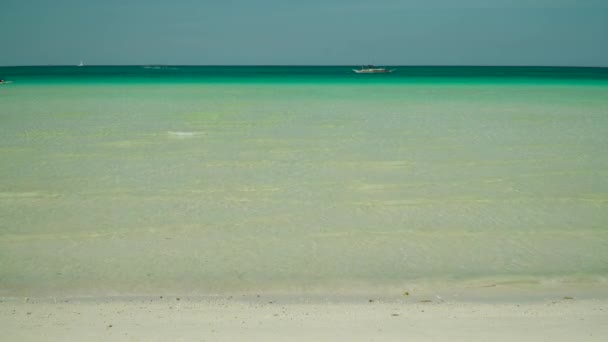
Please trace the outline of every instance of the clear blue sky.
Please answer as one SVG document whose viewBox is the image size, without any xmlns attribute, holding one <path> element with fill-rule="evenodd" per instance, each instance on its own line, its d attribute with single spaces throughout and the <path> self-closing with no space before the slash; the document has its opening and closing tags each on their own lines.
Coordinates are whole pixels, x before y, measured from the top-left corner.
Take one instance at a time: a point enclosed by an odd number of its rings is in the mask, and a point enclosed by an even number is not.
<svg viewBox="0 0 608 342">
<path fill-rule="evenodd" d="M 301 0 L 172 0 L 0 0 L 0 65 L 19 65 L 76 64 L 82 59 L 87 64 L 327 64 L 449 65 L 545 65 L 608 66 L 608 0 Z"/>
</svg>

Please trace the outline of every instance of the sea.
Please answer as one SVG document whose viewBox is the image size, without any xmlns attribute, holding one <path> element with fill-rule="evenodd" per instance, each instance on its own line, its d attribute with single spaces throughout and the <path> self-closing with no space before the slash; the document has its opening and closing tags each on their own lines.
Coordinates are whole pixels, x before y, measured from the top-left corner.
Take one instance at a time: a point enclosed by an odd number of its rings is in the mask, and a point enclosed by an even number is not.
<svg viewBox="0 0 608 342">
<path fill-rule="evenodd" d="M 399 66 L 390 74 L 355 74 L 352 66 L 42 66 L 38 67 L 0 67 L 0 110 L 0 296 L 83 296 L 185 294 L 212 295 L 268 293 L 313 294 L 393 293 L 428 286 L 467 288 L 522 284 L 541 287 L 569 284 L 608 286 L 608 68 L 530 67 L 449 67 Z"/>
</svg>

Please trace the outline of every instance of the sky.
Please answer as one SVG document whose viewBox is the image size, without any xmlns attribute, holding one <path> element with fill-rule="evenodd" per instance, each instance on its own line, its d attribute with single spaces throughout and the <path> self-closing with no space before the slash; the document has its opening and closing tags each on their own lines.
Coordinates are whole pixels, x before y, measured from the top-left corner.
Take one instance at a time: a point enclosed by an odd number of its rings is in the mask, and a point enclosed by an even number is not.
<svg viewBox="0 0 608 342">
<path fill-rule="evenodd" d="M 368 64 L 391 65 L 540 65 L 563 66 L 608 66 L 608 0 L 302 0 L 172 0 L 0 0 L 0 65 L 76 65 L 80 60 L 89 65 L 149 65 L 153 64 L 196 65 L 352 65 Z"/>
</svg>

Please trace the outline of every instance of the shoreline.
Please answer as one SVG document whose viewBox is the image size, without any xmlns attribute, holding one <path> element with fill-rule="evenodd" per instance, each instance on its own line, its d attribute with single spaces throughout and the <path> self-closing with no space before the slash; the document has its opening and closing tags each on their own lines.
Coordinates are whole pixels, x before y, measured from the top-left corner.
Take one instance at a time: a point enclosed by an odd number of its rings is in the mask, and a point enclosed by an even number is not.
<svg viewBox="0 0 608 342">
<path fill-rule="evenodd" d="M 608 298 L 594 299 L 566 299 L 504 302 L 499 300 L 473 301 L 426 301 L 409 302 L 402 300 L 371 300 L 366 297 L 306 297 L 258 295 L 254 296 L 182 297 L 167 296 L 157 297 L 94 297 L 53 300 L 49 298 L 0 298 L 0 329 L 7 341 L 56 341 L 75 340 L 98 341 L 110 340 L 127 341 L 230 341 L 243 340 L 284 341 L 371 341 L 375 340 L 390 341 L 406 340 L 425 341 L 511 341 L 516 339 L 527 341 L 569 341 L 573 340 L 600 341 L 608 335 Z"/>
<path fill-rule="evenodd" d="M 41 291 L 23 288 L 19 290 L 9 287 L 0 290 L 0 300 L 9 301 L 19 301 L 28 298 L 43 302 L 55 299 L 60 300 L 88 301 L 95 300 L 126 300 L 155 299 L 161 297 L 177 297 L 201 300 L 221 298 L 240 299 L 246 301 L 254 301 L 261 297 L 277 298 L 290 303 L 311 302 L 350 302 L 357 303 L 370 299 L 391 302 L 405 302 L 409 303 L 438 298 L 442 301 L 459 302 L 488 302 L 492 303 L 537 302 L 556 300 L 566 297 L 581 299 L 608 299 L 608 282 L 604 277 L 599 275 L 593 279 L 584 279 L 577 276 L 544 278 L 524 277 L 484 277 L 458 280 L 448 278 L 405 281 L 389 283 L 352 281 L 330 282 L 316 284 L 300 285 L 285 283 L 270 284 L 260 283 L 239 289 L 228 286 L 217 292 L 200 286 L 196 288 L 193 283 L 180 286 L 134 288 L 128 292 L 125 287 L 112 287 L 109 283 L 102 287 L 93 288 L 83 287 L 79 289 L 68 287 L 56 287 Z"/>
</svg>

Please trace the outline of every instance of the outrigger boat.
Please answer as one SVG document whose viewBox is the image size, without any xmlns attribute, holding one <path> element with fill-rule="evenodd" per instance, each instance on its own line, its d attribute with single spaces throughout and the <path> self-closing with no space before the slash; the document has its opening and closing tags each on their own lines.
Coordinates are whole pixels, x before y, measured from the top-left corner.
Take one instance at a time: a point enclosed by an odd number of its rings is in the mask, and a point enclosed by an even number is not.
<svg viewBox="0 0 608 342">
<path fill-rule="evenodd" d="M 356 73 L 390 73 L 396 70 L 397 69 L 389 69 L 382 67 L 378 67 L 371 65 L 365 65 L 367 66 L 362 66 L 361 69 L 354 69 L 352 70 Z"/>
</svg>

